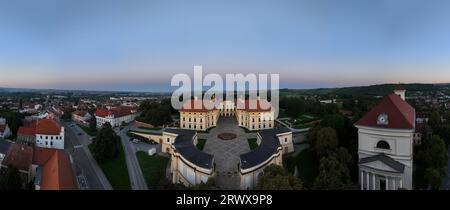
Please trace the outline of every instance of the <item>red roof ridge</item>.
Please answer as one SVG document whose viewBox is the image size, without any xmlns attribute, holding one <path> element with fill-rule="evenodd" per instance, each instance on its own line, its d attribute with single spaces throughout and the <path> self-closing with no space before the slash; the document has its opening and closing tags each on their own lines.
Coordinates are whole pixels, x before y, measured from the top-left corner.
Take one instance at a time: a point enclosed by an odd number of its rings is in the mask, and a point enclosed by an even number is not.
<svg viewBox="0 0 450 210">
<path fill-rule="evenodd" d="M 380 102 L 374 107 L 365 115 L 355 123 L 355 125 L 364 126 L 376 127 L 398 129 L 415 129 L 415 109 L 405 101 L 395 94 L 389 94 Z M 387 114 L 389 123 L 386 125 L 381 125 L 377 124 L 377 119 L 380 114 Z"/>
</svg>

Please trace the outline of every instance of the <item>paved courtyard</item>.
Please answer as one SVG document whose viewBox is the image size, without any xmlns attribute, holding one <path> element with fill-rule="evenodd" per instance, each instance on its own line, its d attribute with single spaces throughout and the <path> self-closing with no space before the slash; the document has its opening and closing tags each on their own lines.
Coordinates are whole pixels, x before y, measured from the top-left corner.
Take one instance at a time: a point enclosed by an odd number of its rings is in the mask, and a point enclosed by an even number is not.
<svg viewBox="0 0 450 210">
<path fill-rule="evenodd" d="M 239 127 L 234 117 L 220 117 L 217 125 L 218 126 L 210 130 L 209 134 L 207 134 L 207 140 L 204 148 L 204 152 L 214 155 L 214 159 L 216 164 L 216 175 L 215 179 L 218 186 L 223 189 L 239 189 L 240 181 L 238 165 L 240 159 L 239 156 L 250 151 L 250 149 L 247 140 L 247 135 L 244 130 Z M 233 133 L 238 136 L 232 140 L 222 140 L 216 136 L 221 133 Z"/>
</svg>

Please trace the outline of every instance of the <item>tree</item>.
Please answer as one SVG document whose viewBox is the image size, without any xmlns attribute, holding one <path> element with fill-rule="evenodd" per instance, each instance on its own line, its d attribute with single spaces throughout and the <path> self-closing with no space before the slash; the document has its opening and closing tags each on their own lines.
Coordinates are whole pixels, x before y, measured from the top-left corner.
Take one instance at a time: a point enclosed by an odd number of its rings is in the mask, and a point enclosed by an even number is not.
<svg viewBox="0 0 450 210">
<path fill-rule="evenodd" d="M 22 182 L 20 174 L 17 168 L 16 168 L 12 166 L 8 166 L 5 172 L 1 178 L 0 181 L 0 189 L 5 190 L 19 190 L 23 189 L 22 186 Z"/>
<path fill-rule="evenodd" d="M 89 127 L 91 131 L 96 131 L 97 129 L 97 123 L 95 115 L 94 118 L 93 116 L 89 122 Z"/>
<path fill-rule="evenodd" d="M 441 182 L 441 176 L 438 170 L 435 169 L 430 167 L 431 168 L 427 168 L 425 172 L 425 180 L 426 180 L 428 184 L 431 189 L 435 189 L 435 190 L 439 189 Z"/>
<path fill-rule="evenodd" d="M 439 113 L 440 112 L 434 111 L 433 111 L 429 119 L 429 122 L 428 122 L 432 129 L 436 129 L 440 126 L 441 122 L 441 117 Z"/>
<path fill-rule="evenodd" d="M 417 153 L 417 164 L 424 166 L 422 170 L 425 170 L 425 177 L 426 185 L 432 187 L 436 187 L 437 183 L 441 183 L 442 179 L 445 177 L 447 169 L 447 163 L 448 159 L 447 152 L 447 148 L 444 141 L 437 135 L 433 135 L 431 139 L 427 141 L 428 143 L 424 145 L 424 148 Z"/>
<path fill-rule="evenodd" d="M 284 169 L 281 166 L 273 164 L 268 166 L 264 169 L 264 174 L 260 179 L 258 184 L 257 189 L 264 190 L 299 190 L 301 189 L 303 184 L 300 178 L 291 175 Z"/>
<path fill-rule="evenodd" d="M 172 122 L 171 113 L 170 107 L 167 105 L 163 105 L 159 103 L 156 102 L 144 101 L 140 106 L 141 115 L 136 120 L 151 124 L 154 126 L 160 126 L 168 124 Z"/>
<path fill-rule="evenodd" d="M 319 170 L 319 174 L 315 180 L 313 185 L 313 189 L 318 190 L 343 190 L 350 189 L 351 187 L 350 172 L 348 168 L 345 164 L 340 162 L 334 155 L 329 155 L 331 156 L 321 158 L 320 163 Z"/>
<path fill-rule="evenodd" d="M 336 132 L 333 128 L 327 127 L 318 130 L 316 139 L 315 148 L 316 153 L 319 158 L 320 158 L 328 154 L 334 150 L 335 150 L 338 145 L 338 140 Z"/>
<path fill-rule="evenodd" d="M 102 162 L 113 159 L 118 155 L 119 151 L 120 137 L 118 137 L 108 122 L 105 122 L 102 127 L 97 134 L 97 135 L 92 144 L 93 146 L 93 154 L 97 161 Z"/>
</svg>

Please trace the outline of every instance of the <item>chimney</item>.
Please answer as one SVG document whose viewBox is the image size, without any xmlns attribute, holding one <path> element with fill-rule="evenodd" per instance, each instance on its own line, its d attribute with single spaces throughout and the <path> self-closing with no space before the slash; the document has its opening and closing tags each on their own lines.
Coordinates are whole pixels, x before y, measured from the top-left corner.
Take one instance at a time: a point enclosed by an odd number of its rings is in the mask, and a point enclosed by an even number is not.
<svg viewBox="0 0 450 210">
<path fill-rule="evenodd" d="M 397 86 L 395 90 L 394 89 L 394 93 L 400 97 L 401 99 L 405 101 L 405 94 L 406 90 L 401 86 Z"/>
</svg>

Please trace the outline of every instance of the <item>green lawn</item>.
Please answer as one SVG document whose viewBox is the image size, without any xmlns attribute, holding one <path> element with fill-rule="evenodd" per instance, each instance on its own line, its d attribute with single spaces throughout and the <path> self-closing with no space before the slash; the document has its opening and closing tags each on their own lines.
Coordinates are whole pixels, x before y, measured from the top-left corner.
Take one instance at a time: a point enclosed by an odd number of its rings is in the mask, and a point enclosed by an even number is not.
<svg viewBox="0 0 450 210">
<path fill-rule="evenodd" d="M 84 125 L 78 124 L 77 124 L 82 130 L 86 132 L 89 136 L 94 137 L 97 135 L 97 130 L 94 131 L 90 129 L 90 128 Z"/>
<path fill-rule="evenodd" d="M 248 139 L 248 143 L 251 150 L 252 150 L 258 147 L 257 140 L 256 138 L 250 138 L 252 139 Z"/>
<path fill-rule="evenodd" d="M 115 159 L 106 161 L 102 163 L 98 163 L 100 167 L 109 181 L 113 188 L 113 189 L 118 190 L 131 190 L 131 186 L 127 167 L 123 147 L 121 142 L 117 142 L 119 143 L 119 154 Z M 88 147 L 92 153 L 92 144 L 91 143 Z"/>
<path fill-rule="evenodd" d="M 155 189 L 164 182 L 166 170 L 167 165 L 169 161 L 169 158 L 156 155 L 152 156 L 150 156 L 145 152 L 141 151 L 137 151 L 136 154 L 138 160 L 145 179 L 149 189 Z"/>
<path fill-rule="evenodd" d="M 196 146 L 199 150 L 203 151 L 206 141 L 206 139 L 197 139 L 197 145 Z"/>
<path fill-rule="evenodd" d="M 312 148 L 308 148 L 298 154 L 295 158 L 295 163 L 298 169 L 299 175 L 302 180 L 303 181 L 305 186 L 312 186 L 314 182 L 314 180 L 318 174 L 319 172 L 319 163 Z"/>
</svg>

